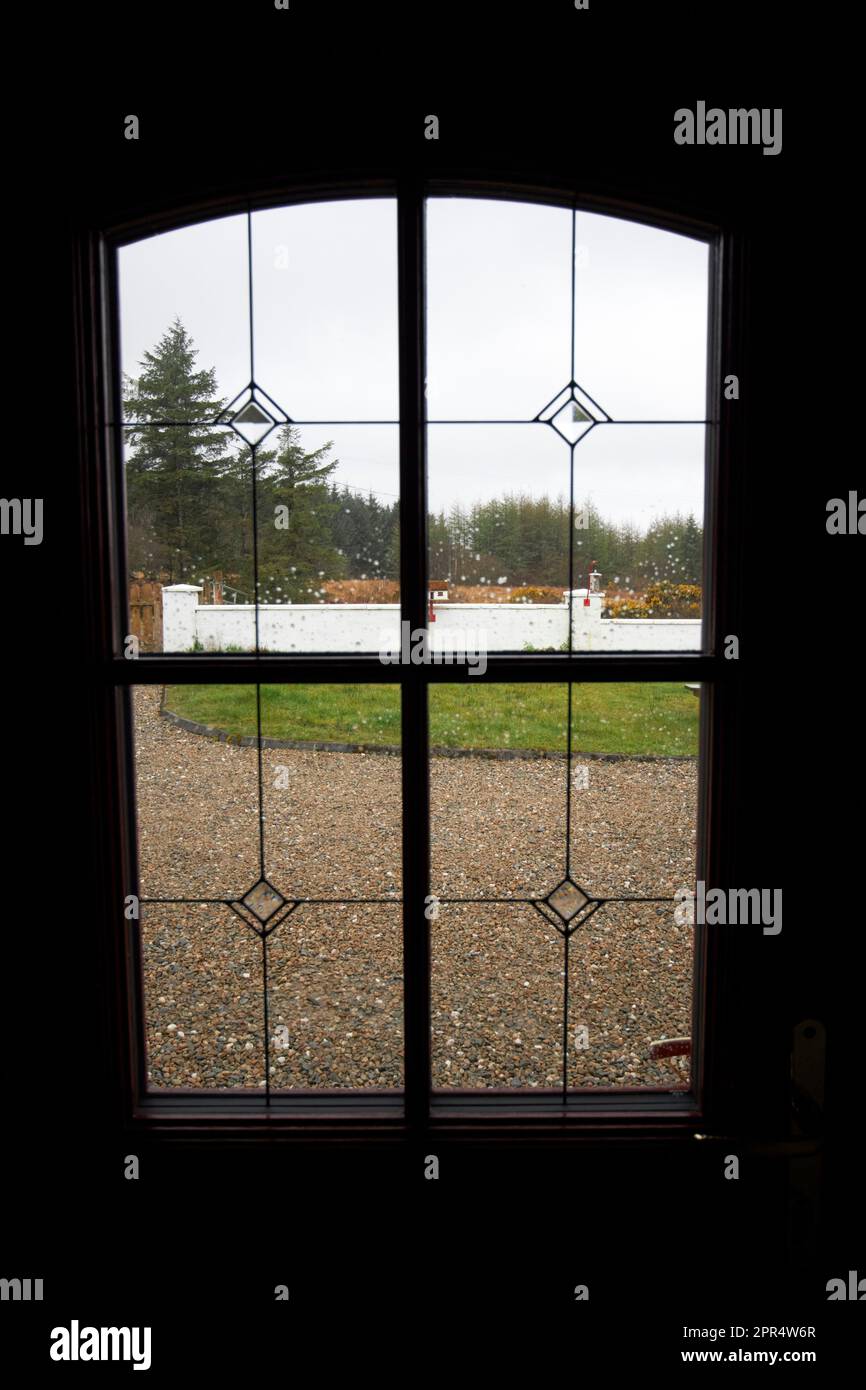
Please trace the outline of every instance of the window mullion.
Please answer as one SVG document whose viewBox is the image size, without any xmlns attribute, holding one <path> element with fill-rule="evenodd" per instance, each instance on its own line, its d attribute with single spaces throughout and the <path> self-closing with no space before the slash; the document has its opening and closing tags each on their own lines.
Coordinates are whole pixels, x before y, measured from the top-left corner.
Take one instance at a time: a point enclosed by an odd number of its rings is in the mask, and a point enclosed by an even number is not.
<svg viewBox="0 0 866 1390">
<path fill-rule="evenodd" d="M 430 942 L 424 902 L 430 891 L 428 697 L 425 666 L 401 666 L 404 943 L 404 1019 L 406 1122 L 415 1133 L 426 1124 L 429 1116 L 431 1061 L 430 1022 Z M 424 275 L 424 189 L 420 180 L 405 178 L 398 183 L 398 277 L 400 448 L 400 570 L 401 618 L 413 631 L 426 625 L 427 555 Z"/>
</svg>

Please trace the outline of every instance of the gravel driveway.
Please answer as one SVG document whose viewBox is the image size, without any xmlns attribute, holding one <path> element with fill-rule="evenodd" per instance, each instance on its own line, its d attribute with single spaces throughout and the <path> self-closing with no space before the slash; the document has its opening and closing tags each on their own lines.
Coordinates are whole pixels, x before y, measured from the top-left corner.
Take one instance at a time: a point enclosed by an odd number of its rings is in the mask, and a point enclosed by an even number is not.
<svg viewBox="0 0 866 1390">
<path fill-rule="evenodd" d="M 264 748 L 265 850 L 268 879 L 286 898 L 376 897 L 385 903 L 304 903 L 267 938 L 268 1022 L 272 1087 L 399 1087 L 402 1083 L 402 922 L 400 868 L 400 762 L 396 756 Z M 434 1085 L 442 1087 L 553 1087 L 562 1081 L 563 939 L 533 907 L 517 904 L 443 903 L 432 927 Z M 151 904 L 143 906 L 141 922 L 150 1085 L 160 1087 L 256 1087 L 264 1084 L 263 944 L 225 904 Z M 259 878 L 257 750 L 209 740 L 159 717 L 159 687 L 138 687 L 134 695 L 141 896 L 145 898 L 241 898 Z M 607 904 L 578 929 L 569 945 L 569 1085 L 682 1087 L 688 1079 L 687 1060 L 650 1061 L 649 1041 L 691 1031 L 692 929 L 675 925 L 671 904 Z M 526 897 L 549 893 L 564 876 L 565 761 L 433 758 L 433 888 L 444 897 Z M 572 802 L 572 872 L 577 882 L 593 895 L 669 895 L 693 876 L 697 768 L 693 761 L 577 760 L 588 769 L 586 788 L 577 777 Z"/>
</svg>

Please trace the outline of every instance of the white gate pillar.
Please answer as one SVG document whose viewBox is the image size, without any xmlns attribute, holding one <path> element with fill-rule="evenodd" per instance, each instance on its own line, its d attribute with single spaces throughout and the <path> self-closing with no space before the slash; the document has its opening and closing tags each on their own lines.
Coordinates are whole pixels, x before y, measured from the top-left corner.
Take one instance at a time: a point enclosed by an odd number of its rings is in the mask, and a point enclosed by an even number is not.
<svg viewBox="0 0 866 1390">
<path fill-rule="evenodd" d="M 196 611 L 202 591 L 201 585 L 177 584 L 162 587 L 163 625 L 163 650 L 167 652 L 193 651 L 196 637 Z"/>
</svg>

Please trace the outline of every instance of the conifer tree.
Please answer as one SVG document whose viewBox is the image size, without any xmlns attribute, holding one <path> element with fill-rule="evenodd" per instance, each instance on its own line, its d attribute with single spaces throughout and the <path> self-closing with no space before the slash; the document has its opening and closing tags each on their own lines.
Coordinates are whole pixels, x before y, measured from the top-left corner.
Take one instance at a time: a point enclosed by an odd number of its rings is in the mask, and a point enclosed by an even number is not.
<svg viewBox="0 0 866 1390">
<path fill-rule="evenodd" d="M 231 458 L 230 430 L 210 425 L 226 403 L 218 398 L 215 370 L 196 370 L 197 349 L 178 317 L 151 351 L 145 352 L 139 377 L 125 380 L 125 418 L 136 423 L 127 428 L 126 490 L 130 568 L 166 574 L 170 582 L 194 578 L 201 569 L 221 568 L 213 540 L 222 500 L 217 483 L 224 477 Z M 162 427 L 157 421 L 178 422 Z"/>
</svg>

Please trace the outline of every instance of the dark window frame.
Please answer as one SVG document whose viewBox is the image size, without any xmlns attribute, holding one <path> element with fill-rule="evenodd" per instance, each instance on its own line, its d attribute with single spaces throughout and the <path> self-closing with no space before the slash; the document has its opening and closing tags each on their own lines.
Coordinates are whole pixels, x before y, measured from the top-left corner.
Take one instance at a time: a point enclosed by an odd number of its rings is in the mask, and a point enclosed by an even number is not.
<svg viewBox="0 0 866 1390">
<path fill-rule="evenodd" d="M 424 199 L 429 196 L 470 196 L 535 202 L 613 215 L 705 239 L 711 248 L 705 493 L 704 650 L 696 654 L 489 655 L 484 681 L 675 680 L 702 681 L 697 877 L 725 884 L 737 789 L 729 734 L 736 727 L 737 663 L 726 662 L 719 647 L 725 633 L 738 631 L 741 596 L 735 542 L 741 490 L 739 421 L 722 394 L 723 364 L 737 361 L 743 333 L 744 244 L 741 235 L 697 215 L 570 188 L 566 183 L 540 186 L 474 177 L 421 178 L 393 171 L 368 179 L 302 180 L 250 196 L 250 190 L 142 212 L 78 234 L 74 278 L 77 401 L 88 656 L 94 676 L 93 821 L 102 857 L 98 908 L 109 1010 L 111 1082 L 119 1119 L 135 1130 L 168 1135 L 398 1138 L 431 1134 L 491 1138 L 683 1135 L 729 1122 L 737 1107 L 737 1058 L 725 1057 L 728 1033 L 741 1019 L 726 980 L 735 960 L 729 940 L 696 928 L 691 1092 L 577 1093 L 567 1108 L 545 1093 L 446 1094 L 429 1092 L 429 929 L 422 908 L 429 889 L 428 768 L 426 741 L 405 739 L 403 753 L 403 870 L 405 977 L 405 1093 L 332 1092 L 274 1096 L 267 1108 L 258 1096 L 201 1097 L 197 1092 L 143 1095 L 144 1049 L 138 932 L 122 915 L 122 903 L 137 881 L 129 688 L 137 684 L 212 679 L 224 682 L 399 682 L 404 729 L 425 727 L 429 683 L 467 679 L 466 667 L 384 666 L 373 656 L 154 655 L 129 661 L 116 654 L 126 604 L 122 467 L 114 422 L 120 419 L 117 324 L 116 248 L 127 241 L 223 215 L 303 202 L 374 196 L 397 197 L 400 369 L 401 616 L 415 627 L 425 626 L 427 571 L 424 402 Z"/>
</svg>

